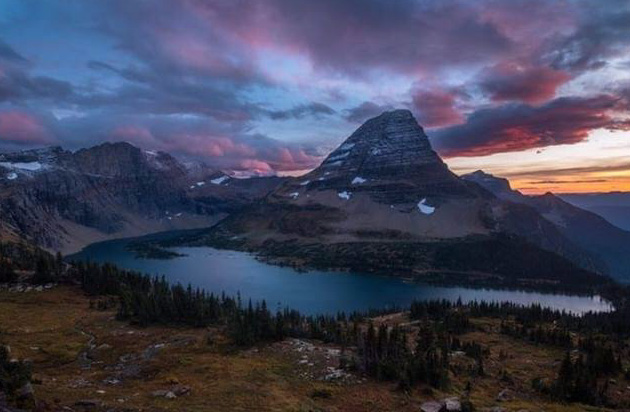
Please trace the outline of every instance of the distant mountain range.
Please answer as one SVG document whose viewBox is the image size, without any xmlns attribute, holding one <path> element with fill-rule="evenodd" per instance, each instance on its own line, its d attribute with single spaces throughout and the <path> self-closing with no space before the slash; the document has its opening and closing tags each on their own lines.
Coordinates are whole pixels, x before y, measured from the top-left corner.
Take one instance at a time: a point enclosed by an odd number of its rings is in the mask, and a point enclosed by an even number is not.
<svg viewBox="0 0 630 412">
<path fill-rule="evenodd" d="M 90 148 L 72 152 L 56 147 L 0 155 L 0 238 L 9 239 L 22 238 L 49 249 L 71 252 L 95 241 L 168 230 L 206 227 L 263 195 L 280 182 L 282 178 L 235 179 L 199 163 L 184 163 L 163 152 L 144 151 L 127 143 L 106 143 Z"/>
<path fill-rule="evenodd" d="M 600 216 L 590 211 L 582 209 L 567 202 L 560 197 L 550 193 L 539 196 L 527 196 L 511 188 L 509 182 L 505 179 L 495 177 L 482 171 L 478 171 L 467 175 L 462 176 L 462 178 L 477 183 L 487 189 L 500 198 L 508 201 L 530 206 L 537 210 L 543 217 L 555 224 L 565 237 L 605 263 L 607 267 L 606 272 L 618 279 L 625 280 L 630 280 L 630 233 L 612 224 Z"/>
<path fill-rule="evenodd" d="M 108 143 L 73 152 L 55 148 L 0 154 L 0 239 L 23 239 L 52 250 L 71 252 L 95 241 L 177 229 L 210 227 L 180 242 L 254 251 L 270 261 L 299 266 L 371 271 L 417 277 L 472 277 L 484 282 L 506 281 L 525 285 L 571 283 L 586 285 L 604 281 L 601 273 L 630 281 L 630 233 L 617 228 L 595 214 L 576 207 L 553 195 L 529 197 L 511 189 L 508 181 L 478 171 L 458 178 L 432 149 L 427 136 L 408 110 L 395 110 L 368 120 L 311 172 L 298 178 L 262 178 L 238 179 L 200 163 L 185 163 L 166 153 L 142 150 L 127 143 Z"/>
<path fill-rule="evenodd" d="M 630 192 L 610 192 L 608 193 L 572 194 L 563 194 L 557 195 L 562 199 L 576 206 L 600 215 L 613 224 L 624 230 L 630 231 Z"/>
</svg>

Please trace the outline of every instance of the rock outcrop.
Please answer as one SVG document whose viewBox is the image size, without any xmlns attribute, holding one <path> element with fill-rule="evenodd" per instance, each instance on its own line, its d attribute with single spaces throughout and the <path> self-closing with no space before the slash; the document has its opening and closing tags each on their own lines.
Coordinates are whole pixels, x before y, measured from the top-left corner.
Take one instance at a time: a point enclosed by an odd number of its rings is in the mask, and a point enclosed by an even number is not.
<svg viewBox="0 0 630 412">
<path fill-rule="evenodd" d="M 379 116 L 369 120 L 355 131 L 349 138 L 326 158 L 320 166 L 297 181 L 289 183 L 282 194 L 300 192 L 307 190 L 335 190 L 339 193 L 368 194 L 371 199 L 382 204 L 416 204 L 424 198 L 428 201 L 439 202 L 447 199 L 479 197 L 481 193 L 453 174 L 442 160 L 432 149 L 428 138 L 409 110 L 397 110 L 383 113 Z"/>
</svg>

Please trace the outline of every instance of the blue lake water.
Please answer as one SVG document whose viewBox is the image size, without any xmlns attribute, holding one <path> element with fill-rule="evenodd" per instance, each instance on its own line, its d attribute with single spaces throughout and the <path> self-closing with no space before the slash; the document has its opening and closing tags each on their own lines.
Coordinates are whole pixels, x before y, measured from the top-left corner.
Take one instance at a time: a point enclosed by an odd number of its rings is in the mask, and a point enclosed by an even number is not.
<svg viewBox="0 0 630 412">
<path fill-rule="evenodd" d="M 460 297 L 464 302 L 473 300 L 498 301 L 509 301 L 521 304 L 539 303 L 547 307 L 579 313 L 611 310 L 611 304 L 597 296 L 590 297 L 505 290 L 477 289 L 462 287 L 443 287 L 411 282 L 398 278 L 356 273 L 312 271 L 304 273 L 291 268 L 268 265 L 257 260 L 254 256 L 242 252 L 221 250 L 205 247 L 181 247 L 169 249 L 187 255 L 169 260 L 136 258 L 134 253 L 125 249 L 131 238 L 93 244 L 70 258 L 102 262 L 110 262 L 124 268 L 154 275 L 164 275 L 173 283 L 191 284 L 209 291 L 234 295 L 239 291 L 244 300 L 250 298 L 254 301 L 266 300 L 270 309 L 288 306 L 308 314 L 345 312 L 378 308 L 406 307 L 414 300 L 446 299 L 455 301 Z"/>
</svg>

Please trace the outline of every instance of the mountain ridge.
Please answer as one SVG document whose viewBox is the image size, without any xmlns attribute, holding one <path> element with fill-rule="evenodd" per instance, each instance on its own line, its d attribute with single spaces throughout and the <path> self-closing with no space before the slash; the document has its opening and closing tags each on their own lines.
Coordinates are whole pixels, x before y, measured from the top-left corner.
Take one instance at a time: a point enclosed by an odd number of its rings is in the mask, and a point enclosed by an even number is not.
<svg viewBox="0 0 630 412">
<path fill-rule="evenodd" d="M 56 147 L 0 154 L 0 207 L 2 226 L 0 236 L 10 238 L 20 237 L 53 251 L 73 252 L 91 242 L 120 237 L 137 236 L 160 231 L 207 227 L 256 198 L 265 195 L 270 186 L 274 187 L 278 179 L 261 179 L 260 189 L 252 186 L 251 182 L 243 183 L 205 165 L 188 166 L 165 152 L 146 151 L 125 142 L 107 143 L 72 152 Z"/>
<path fill-rule="evenodd" d="M 529 196 L 511 188 L 508 180 L 481 171 L 477 171 L 463 176 L 461 178 L 480 184 L 497 196 L 508 201 L 527 205 L 534 208 L 544 217 L 557 226 L 564 235 L 578 245 L 599 258 L 607 265 L 609 273 L 619 280 L 630 281 L 630 232 L 622 230 L 610 223 L 601 216 L 573 205 L 552 193 L 540 195 Z"/>
</svg>

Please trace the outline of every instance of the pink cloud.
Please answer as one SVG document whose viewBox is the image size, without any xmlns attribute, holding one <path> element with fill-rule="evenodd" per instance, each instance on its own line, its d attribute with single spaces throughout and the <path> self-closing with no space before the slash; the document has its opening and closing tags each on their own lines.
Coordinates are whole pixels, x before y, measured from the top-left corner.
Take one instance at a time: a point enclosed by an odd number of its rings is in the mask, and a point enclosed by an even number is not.
<svg viewBox="0 0 630 412">
<path fill-rule="evenodd" d="M 496 65 L 488 69 L 483 73 L 480 85 L 485 92 L 487 92 L 494 101 L 502 101 L 517 100 L 529 103 L 540 103 L 552 98 L 556 95 L 556 89 L 571 79 L 571 75 L 563 71 L 555 70 L 548 67 L 539 67 L 511 62 L 505 62 Z"/>
<path fill-rule="evenodd" d="M 133 142 L 145 147 L 149 147 L 154 146 L 157 142 L 151 131 L 146 128 L 138 126 L 127 125 L 116 128 L 112 133 L 115 138 L 120 139 L 131 142 Z"/>
<path fill-rule="evenodd" d="M 54 140 L 50 133 L 36 117 L 28 113 L 17 111 L 0 112 L 0 140 L 21 145 L 46 144 L 51 144 Z"/>
<path fill-rule="evenodd" d="M 419 89 L 414 92 L 412 98 L 413 104 L 418 114 L 418 119 L 421 125 L 428 127 L 447 126 L 463 122 L 463 116 L 456 108 L 456 98 L 454 93 L 448 91 L 436 89 L 424 90 Z"/>
<path fill-rule="evenodd" d="M 183 133 L 175 131 L 171 133 L 156 129 L 152 130 L 144 126 L 130 125 L 115 127 L 111 133 L 112 139 L 129 141 L 147 149 L 160 150 L 179 155 L 204 159 L 210 164 L 227 170 L 248 171 L 257 174 L 268 174 L 283 171 L 302 170 L 314 167 L 321 161 L 322 157 L 307 154 L 303 149 L 272 139 L 256 136 L 236 136 L 214 135 L 206 133 Z"/>
<path fill-rule="evenodd" d="M 234 168 L 237 170 L 245 170 L 254 174 L 270 174 L 276 171 L 267 163 L 261 160 L 253 159 L 244 159 L 239 162 L 237 167 Z"/>
<path fill-rule="evenodd" d="M 556 145 L 579 143 L 588 138 L 590 132 L 596 129 L 621 130 L 630 130 L 630 121 L 616 119 L 614 113 L 624 109 L 624 103 L 618 98 L 607 94 L 589 98 L 559 98 L 541 106 L 520 105 L 508 104 L 474 112 L 467 117 L 466 123 L 440 129 L 432 134 L 436 139 L 436 147 L 441 155 L 448 157 L 463 156 L 484 156 L 497 153 L 517 151 Z"/>
</svg>

